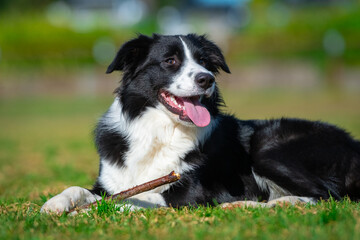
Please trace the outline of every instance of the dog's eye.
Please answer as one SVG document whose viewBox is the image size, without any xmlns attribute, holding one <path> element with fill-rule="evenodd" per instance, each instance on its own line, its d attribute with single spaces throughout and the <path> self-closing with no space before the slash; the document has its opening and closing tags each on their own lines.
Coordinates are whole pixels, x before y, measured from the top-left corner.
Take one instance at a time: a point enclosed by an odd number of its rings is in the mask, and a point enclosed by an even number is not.
<svg viewBox="0 0 360 240">
<path fill-rule="evenodd" d="M 173 58 L 168 58 L 170 59 L 166 59 L 165 62 L 170 65 L 172 65 L 176 64 L 176 60 Z"/>
<path fill-rule="evenodd" d="M 204 58 L 200 58 L 199 60 L 199 64 L 203 66 L 207 65 L 206 64 L 205 59 Z"/>
</svg>

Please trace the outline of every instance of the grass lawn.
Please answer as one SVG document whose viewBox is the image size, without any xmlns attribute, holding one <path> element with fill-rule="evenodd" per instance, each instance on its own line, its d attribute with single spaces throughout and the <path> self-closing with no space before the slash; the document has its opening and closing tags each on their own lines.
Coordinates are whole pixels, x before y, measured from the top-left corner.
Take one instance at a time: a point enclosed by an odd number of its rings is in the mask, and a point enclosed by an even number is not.
<svg viewBox="0 0 360 240">
<path fill-rule="evenodd" d="M 218 207 L 184 208 L 179 210 L 169 209 L 148 209 L 143 211 L 118 213 L 112 209 L 105 211 L 95 211 L 74 217 L 69 216 L 43 215 L 39 214 L 40 207 L 48 198 L 73 185 L 77 185 L 90 188 L 97 175 L 98 169 L 98 159 L 92 139 L 92 132 L 97 120 L 111 103 L 112 97 L 78 97 L 51 98 L 41 97 L 33 98 L 26 97 L 13 99 L 0 99 L 0 106 L 0 239 L 82 239 L 95 238 L 108 239 L 112 238 L 151 239 L 241 239 L 245 238 L 262 239 L 360 239 L 360 204 L 348 201 L 337 202 L 333 201 L 321 202 L 315 206 L 287 206 L 270 209 L 254 208 L 223 210 Z M 256 118 L 270 118 L 284 116 L 326 121 L 340 126 L 348 130 L 355 138 L 360 139 L 360 93 L 292 91 L 278 90 L 256 91 L 244 91 L 224 90 L 224 98 L 228 106 L 227 111 L 243 119 Z"/>
</svg>

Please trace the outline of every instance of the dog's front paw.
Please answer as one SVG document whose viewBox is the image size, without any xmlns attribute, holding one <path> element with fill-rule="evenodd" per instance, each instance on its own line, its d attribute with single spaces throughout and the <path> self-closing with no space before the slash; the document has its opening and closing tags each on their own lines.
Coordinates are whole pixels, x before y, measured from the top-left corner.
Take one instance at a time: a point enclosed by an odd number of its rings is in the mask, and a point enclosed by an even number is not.
<svg viewBox="0 0 360 240">
<path fill-rule="evenodd" d="M 55 213 L 60 214 L 65 211 L 68 211 L 75 207 L 75 205 L 68 196 L 66 196 L 59 194 L 48 200 L 42 207 L 40 211 L 42 213 Z"/>
<path fill-rule="evenodd" d="M 55 196 L 49 200 L 42 206 L 41 211 L 41 212 L 46 213 L 54 212 L 59 214 L 65 211 L 68 211 L 78 206 L 84 205 L 101 199 L 101 197 L 96 195 L 94 195 L 88 190 L 80 187 L 74 186 L 65 190 L 61 193 Z"/>
</svg>

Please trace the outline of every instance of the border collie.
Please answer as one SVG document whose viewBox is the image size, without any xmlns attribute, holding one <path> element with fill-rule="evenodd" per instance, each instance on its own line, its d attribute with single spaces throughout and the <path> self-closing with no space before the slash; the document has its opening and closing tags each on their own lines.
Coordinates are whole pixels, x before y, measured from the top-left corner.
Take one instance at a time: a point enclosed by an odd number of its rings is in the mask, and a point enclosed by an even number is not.
<svg viewBox="0 0 360 240">
<path fill-rule="evenodd" d="M 161 206 L 210 205 L 238 201 L 271 201 L 287 196 L 294 196 L 303 201 L 310 202 L 331 197 L 338 199 L 348 196 L 352 200 L 360 200 L 360 142 L 353 139 L 344 131 L 334 126 L 323 123 L 297 119 L 255 120 L 246 121 L 237 119 L 220 111 L 223 102 L 215 81 L 216 74 L 221 70 L 231 73 L 220 49 L 205 37 L 193 34 L 185 35 L 167 36 L 155 34 L 151 37 L 141 35 L 127 42 L 121 47 L 106 73 L 123 70 L 123 76 L 120 85 L 115 91 L 116 97 L 109 109 L 100 120 L 95 131 L 95 139 L 100 161 L 99 175 L 91 191 L 80 187 L 71 187 L 46 202 L 42 208 L 43 212 L 62 212 L 98 199 L 102 194 L 111 195 L 167 174 L 173 170 L 181 175 L 181 180 L 138 195 L 130 199 L 134 205 L 142 207 Z"/>
</svg>

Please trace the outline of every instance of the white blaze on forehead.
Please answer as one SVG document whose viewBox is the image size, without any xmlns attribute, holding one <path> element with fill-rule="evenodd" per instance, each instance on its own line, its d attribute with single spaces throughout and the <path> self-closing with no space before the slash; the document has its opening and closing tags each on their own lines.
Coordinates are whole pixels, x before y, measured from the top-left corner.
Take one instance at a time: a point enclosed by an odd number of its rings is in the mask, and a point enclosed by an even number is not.
<svg viewBox="0 0 360 240">
<path fill-rule="evenodd" d="M 194 74 L 195 75 L 201 72 L 210 74 L 210 75 L 214 76 L 213 73 L 202 66 L 195 61 L 187 45 L 183 40 L 181 37 L 179 37 L 183 45 L 184 49 L 185 56 L 184 63 L 184 72 L 188 73 L 193 72 Z"/>
<path fill-rule="evenodd" d="M 202 95 L 202 94 L 211 95 L 214 90 L 215 84 L 214 86 L 205 91 L 196 84 L 195 79 L 196 75 L 200 73 L 207 73 L 213 75 L 213 73 L 202 66 L 195 61 L 188 46 L 181 37 L 179 37 L 182 43 L 184 51 L 184 57 L 182 65 L 180 70 L 174 77 L 172 83 L 167 90 L 173 94 L 177 96 L 181 96 L 183 97 L 187 96 Z"/>
</svg>

